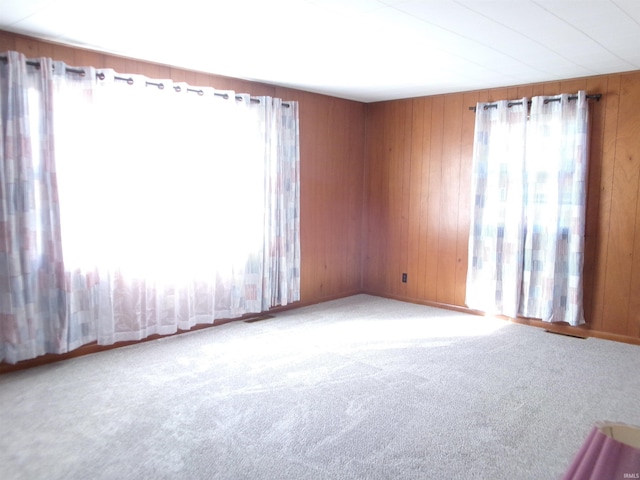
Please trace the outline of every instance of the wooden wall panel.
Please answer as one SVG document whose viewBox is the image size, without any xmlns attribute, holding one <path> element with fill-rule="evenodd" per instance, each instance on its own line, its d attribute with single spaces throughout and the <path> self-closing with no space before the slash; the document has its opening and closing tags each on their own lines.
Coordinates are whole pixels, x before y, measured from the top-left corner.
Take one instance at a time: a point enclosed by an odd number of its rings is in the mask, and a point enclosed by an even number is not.
<svg viewBox="0 0 640 480">
<path fill-rule="evenodd" d="M 437 302 L 438 280 L 438 257 L 440 250 L 440 238 L 439 234 L 442 205 L 441 204 L 442 196 L 441 192 L 442 184 L 442 144 L 444 133 L 444 125 L 442 120 L 444 116 L 444 96 L 435 96 L 431 105 L 429 141 L 425 146 L 429 151 L 428 157 L 429 161 L 429 182 L 426 186 L 427 190 L 427 207 L 425 221 L 427 225 L 427 232 L 424 240 L 426 244 L 426 278 L 411 280 L 424 282 L 424 299 Z"/>
<path fill-rule="evenodd" d="M 424 126 L 426 110 L 425 103 L 426 99 L 422 98 L 413 101 L 411 127 L 412 125 L 409 159 L 409 173 L 410 177 L 409 185 L 407 233 L 408 240 L 407 255 L 405 266 L 408 277 L 405 294 L 411 298 L 416 298 L 418 294 L 418 283 L 414 279 L 424 276 L 420 252 L 421 240 L 424 236 L 426 225 L 422 220 L 423 210 L 422 194 L 427 191 L 421 187 L 428 182 L 428 164 L 423 160 L 424 144 Z"/>
<path fill-rule="evenodd" d="M 591 145 L 587 208 L 585 248 L 585 276 L 584 297 L 585 311 L 590 313 L 590 326 L 596 330 L 603 330 L 603 312 L 606 272 L 606 263 L 608 246 L 610 206 L 612 195 L 613 163 L 615 142 L 613 133 L 617 128 L 617 112 L 619 93 L 619 76 L 602 76 L 589 79 L 587 92 L 601 92 L 605 105 L 600 108 L 590 109 Z"/>
<path fill-rule="evenodd" d="M 608 226 L 608 247 L 606 253 L 606 267 L 605 302 L 603 313 L 603 326 L 606 330 L 615 334 L 626 334 L 628 321 L 628 309 L 633 262 L 636 208 L 638 193 L 638 168 L 640 160 L 638 152 L 633 150 L 637 140 L 631 138 L 635 131 L 637 135 L 637 115 L 633 103 L 639 100 L 640 90 L 629 91 L 628 76 L 621 77 L 615 145 L 615 151 L 610 161 L 613 161 L 612 193 Z"/>
<path fill-rule="evenodd" d="M 389 172 L 388 179 L 388 211 L 389 229 L 387 233 L 389 244 L 402 246 L 397 249 L 391 249 L 388 256 L 389 266 L 386 281 L 387 288 L 399 293 L 405 290 L 407 284 L 402 283 L 402 274 L 407 272 L 408 225 L 409 205 L 409 185 L 410 163 L 405 160 L 410 158 L 411 140 L 411 130 L 407 127 L 411 126 L 412 108 L 412 102 L 404 100 L 393 103 L 391 115 L 392 120 L 390 125 L 385 128 L 385 135 L 391 135 L 391 145 L 389 150 L 388 163 Z"/>
<path fill-rule="evenodd" d="M 441 191 L 439 229 L 439 246 L 438 255 L 436 301 L 443 304 L 455 304 L 457 261 L 458 233 L 459 228 L 458 224 L 459 212 L 467 208 L 465 205 L 460 205 L 461 193 L 461 173 L 460 166 L 462 118 L 465 113 L 463 102 L 464 96 L 459 94 L 444 96 L 444 107 L 441 164 L 446 167 L 441 169 Z"/>
<path fill-rule="evenodd" d="M 364 182 L 365 188 L 364 197 L 368 210 L 363 222 L 363 249 L 362 256 L 363 288 L 368 291 L 385 291 L 381 282 L 384 277 L 383 267 L 386 248 L 384 244 L 384 239 L 386 228 L 383 217 L 383 211 L 382 191 L 385 174 L 383 170 L 384 161 L 384 104 L 376 104 L 367 109 L 365 156 L 367 160 L 365 164 L 365 177 Z"/>
<path fill-rule="evenodd" d="M 623 173 L 614 177 L 614 189 L 618 203 L 612 206 L 612 225 L 621 229 L 620 233 L 629 237 L 618 242 L 614 237 L 618 232 L 610 231 L 610 248 L 621 247 L 622 251 L 616 251 L 620 263 L 627 261 L 620 273 L 622 278 L 628 278 L 627 290 L 621 289 L 626 295 L 624 304 L 626 311 L 621 311 L 624 321 L 615 322 L 617 333 L 640 338 L 640 197 L 638 193 L 640 187 L 640 111 L 637 107 L 640 103 L 640 72 L 621 75 L 619 117 L 625 121 L 617 123 L 616 173 Z"/>
<path fill-rule="evenodd" d="M 471 183 L 471 176 L 473 152 L 473 143 L 475 124 L 475 115 L 467 108 L 476 105 L 479 99 L 478 92 L 467 92 L 462 97 L 462 125 L 460 141 L 460 176 L 457 221 L 457 229 L 455 294 L 452 304 L 457 305 L 464 304 L 466 292 L 466 282 L 468 251 L 469 227 L 471 217 L 472 201 L 470 188 L 465 187 Z"/>
<path fill-rule="evenodd" d="M 410 231 L 417 232 L 419 236 L 418 240 L 419 244 L 418 248 L 417 269 L 418 276 L 411 276 L 409 283 L 411 291 L 415 292 L 415 296 L 410 298 L 426 298 L 427 280 L 431 273 L 429 261 L 431 257 L 428 250 L 429 246 L 426 240 L 429 236 L 429 232 L 433 227 L 429 222 L 429 214 L 434 211 L 432 203 L 429 201 L 430 195 L 431 176 L 438 173 L 431 170 L 431 133 L 432 115 L 434 104 L 434 97 L 415 100 L 414 111 L 414 118 L 418 113 L 418 109 L 423 109 L 422 122 L 416 125 L 415 135 L 421 139 L 422 151 L 417 150 L 418 146 L 411 152 L 415 163 L 420 164 L 421 174 L 420 192 L 419 199 L 420 203 L 418 207 L 420 212 L 419 224 L 414 227 L 415 224 L 410 225 Z M 414 263 L 415 259 L 410 259 L 410 263 Z"/>
<path fill-rule="evenodd" d="M 63 61 L 72 66 L 93 66 L 113 69 L 121 73 L 137 73 L 153 78 L 167 78 L 197 86 L 208 86 L 259 95 L 269 95 L 299 102 L 300 121 L 301 161 L 301 304 L 308 304 L 361 292 L 361 255 L 363 208 L 364 150 L 364 105 L 360 103 L 221 76 L 213 75 L 65 46 L 0 31 L 0 51 L 17 50 L 31 58 L 44 56 Z"/>
<path fill-rule="evenodd" d="M 396 126 L 393 111 L 398 102 L 382 102 L 367 105 L 367 131 L 384 126 L 385 137 L 367 138 L 366 203 L 367 222 L 375 222 L 379 211 L 383 211 L 386 218 L 402 217 L 407 211 L 407 239 L 385 234 L 385 241 L 365 243 L 364 283 L 366 291 L 394 298 L 433 304 L 447 304 L 463 308 L 466 284 L 468 230 L 470 210 L 470 176 L 474 122 L 474 114 L 467 109 L 477 102 L 555 94 L 585 89 L 589 93 L 602 93 L 602 100 L 590 102 L 591 133 L 589 182 L 585 239 L 584 295 L 585 315 L 588 325 L 580 328 L 566 327 L 571 331 L 589 331 L 602 337 L 640 343 L 640 111 L 636 108 L 640 101 L 640 71 L 617 75 L 608 75 L 413 99 L 413 112 Z M 385 169 L 385 162 L 408 165 L 410 181 L 408 190 L 392 183 L 401 181 Z M 404 158 L 389 155 L 389 147 L 399 141 L 396 135 L 409 139 L 411 147 Z M 412 273 L 404 290 L 399 287 L 396 272 L 404 267 Z M 380 184 L 395 191 L 404 191 L 405 200 L 391 199 L 378 188 Z M 406 263 L 397 252 L 408 251 Z"/>
<path fill-rule="evenodd" d="M 301 171 L 301 246 L 304 263 L 301 273 L 303 298 L 318 300 L 332 298 L 361 291 L 361 253 L 363 206 L 364 152 L 364 108 L 362 104 L 319 95 L 288 90 L 286 95 L 278 89 L 278 96 L 300 101 L 301 156 L 302 160 Z"/>
</svg>

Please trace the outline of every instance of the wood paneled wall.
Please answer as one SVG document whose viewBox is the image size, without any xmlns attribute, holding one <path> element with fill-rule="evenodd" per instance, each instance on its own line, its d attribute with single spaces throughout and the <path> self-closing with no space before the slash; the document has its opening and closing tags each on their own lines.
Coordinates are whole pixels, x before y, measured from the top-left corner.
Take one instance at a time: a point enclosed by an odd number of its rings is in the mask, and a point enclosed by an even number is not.
<svg viewBox="0 0 640 480">
<path fill-rule="evenodd" d="M 364 143 L 364 104 L 342 100 L 337 98 L 290 90 L 276 89 L 277 97 L 300 101 L 301 169 L 301 250 L 302 258 L 301 285 L 303 302 L 308 303 L 361 292 L 361 248 L 363 209 Z"/>
<path fill-rule="evenodd" d="M 585 328 L 606 338 L 636 342 L 640 339 L 640 134 L 640 72 L 563 81 L 377 103 L 367 105 L 365 196 L 365 235 L 363 241 L 363 282 L 365 291 L 404 300 L 464 307 L 467 263 L 467 245 L 471 201 L 470 192 L 474 113 L 467 108 L 479 101 L 494 101 L 585 90 L 589 93 L 602 93 L 602 100 L 590 102 L 591 141 L 586 234 L 585 287 L 585 314 L 588 324 Z M 407 272 L 408 283 L 402 283 L 401 274 Z"/>
<path fill-rule="evenodd" d="M 71 66 L 92 66 L 113 69 L 120 73 L 142 74 L 152 78 L 167 78 L 197 86 L 208 86 L 259 95 L 267 95 L 299 102 L 301 154 L 301 305 L 349 295 L 361 291 L 360 255 L 363 211 L 363 193 L 365 104 L 258 83 L 175 68 L 167 66 L 60 45 L 0 31 L 0 52 L 11 50 L 20 51 L 30 58 L 47 57 L 63 61 Z"/>
</svg>

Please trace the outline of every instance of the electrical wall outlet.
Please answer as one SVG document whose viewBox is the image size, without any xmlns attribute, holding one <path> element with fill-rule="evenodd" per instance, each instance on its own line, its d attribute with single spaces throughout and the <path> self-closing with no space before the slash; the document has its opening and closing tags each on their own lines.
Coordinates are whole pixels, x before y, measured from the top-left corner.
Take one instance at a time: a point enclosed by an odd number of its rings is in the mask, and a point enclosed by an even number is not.
<svg viewBox="0 0 640 480">
<path fill-rule="evenodd" d="M 402 281 L 403 283 L 407 283 L 407 273 L 402 273 Z"/>
</svg>

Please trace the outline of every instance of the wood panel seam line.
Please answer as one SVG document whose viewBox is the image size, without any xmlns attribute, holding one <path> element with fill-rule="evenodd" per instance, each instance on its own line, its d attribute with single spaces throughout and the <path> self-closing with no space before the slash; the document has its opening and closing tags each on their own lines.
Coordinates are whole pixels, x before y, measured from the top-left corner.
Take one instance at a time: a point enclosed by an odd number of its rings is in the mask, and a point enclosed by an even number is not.
<svg viewBox="0 0 640 480">
<path fill-rule="evenodd" d="M 608 203 L 606 237 L 606 252 L 601 253 L 605 256 L 602 288 L 602 300 L 601 328 L 606 329 L 606 320 L 605 316 L 606 310 L 606 303 L 607 278 L 609 274 L 610 244 L 609 239 L 611 227 L 611 214 L 613 199 L 613 190 L 617 158 L 617 141 L 614 141 L 612 154 L 612 170 L 611 183 L 608 192 L 609 199 Z M 621 78 L 619 75 L 617 78 L 617 104 L 615 107 L 614 131 L 617 133 L 620 114 L 620 100 Z M 605 138 L 607 119 L 610 113 L 608 107 L 604 113 L 603 132 L 603 142 Z M 609 97 L 607 100 L 607 106 L 609 106 Z M 603 146 L 603 155 L 604 153 L 604 144 Z M 609 86 L 609 79 L 607 82 Z"/>
</svg>

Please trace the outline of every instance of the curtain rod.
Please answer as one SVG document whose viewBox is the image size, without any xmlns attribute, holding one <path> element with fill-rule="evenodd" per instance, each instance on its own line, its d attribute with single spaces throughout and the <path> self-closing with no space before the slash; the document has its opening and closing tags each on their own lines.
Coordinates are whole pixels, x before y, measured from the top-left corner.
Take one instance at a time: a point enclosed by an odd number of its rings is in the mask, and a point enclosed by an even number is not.
<svg viewBox="0 0 640 480">
<path fill-rule="evenodd" d="M 70 67 L 65 67 L 65 73 L 74 73 L 84 77 L 87 73 L 82 69 Z M 129 77 L 123 77 L 115 76 L 114 79 L 127 82 L 131 86 L 134 82 L 133 78 Z M 164 84 L 160 82 L 151 82 L 147 81 L 145 86 L 155 86 L 160 89 L 164 89 Z M 41 66 L 39 61 L 31 60 L 26 60 L 26 64 L 33 67 L 38 68 Z M 204 91 L 201 89 L 187 88 L 187 92 L 191 92 L 196 93 L 200 96 L 204 95 Z M 219 96 L 229 100 L 229 95 L 226 93 L 213 92 L 215 96 Z M 105 76 L 103 72 L 97 72 L 96 77 L 100 80 L 104 80 Z M 254 97 L 250 97 L 251 103 L 260 103 L 260 99 Z M 242 95 L 236 95 L 235 99 L 239 101 L 243 100 Z M 182 91 L 180 86 L 174 86 L 174 90 L 178 92 Z M 8 58 L 5 56 L 0 56 L 1 61 L 7 62 Z M 289 108 L 290 104 L 282 101 L 282 106 Z"/>
<path fill-rule="evenodd" d="M 161 90 L 163 90 L 165 86 L 162 82 L 156 82 L 146 81 L 144 86 L 154 86 Z M 129 85 L 133 85 L 135 80 L 131 77 L 126 77 L 114 76 L 114 80 L 125 81 Z M 187 88 L 186 91 L 196 93 L 200 96 L 204 95 L 204 90 L 193 88 Z M 219 96 L 225 99 L 229 99 L 229 94 L 225 93 L 214 92 L 214 96 Z M 97 72 L 96 76 L 99 80 L 103 80 L 106 78 L 103 72 Z M 252 103 L 260 103 L 260 99 L 252 97 L 249 98 Z M 178 85 L 173 87 L 176 92 L 181 92 L 182 87 Z M 240 101 L 244 98 L 240 95 L 236 95 L 235 99 Z M 82 75 L 86 74 L 83 70 L 81 74 Z M 72 72 L 76 74 L 80 72 Z"/>
<path fill-rule="evenodd" d="M 597 101 L 599 101 L 602 95 L 600 94 L 590 94 L 585 96 L 588 99 L 594 99 Z M 561 99 L 559 96 L 554 98 L 549 98 L 544 100 L 545 105 L 546 103 L 560 101 Z M 510 107 L 517 105 L 522 105 L 522 101 L 515 101 L 513 102 L 508 102 L 507 106 Z M 484 105 L 484 109 L 497 108 L 497 103 L 493 103 L 491 104 Z M 579 97 L 576 95 L 572 95 L 567 98 L 570 100 L 575 100 Z M 476 111 L 476 106 L 472 106 L 467 108 L 472 111 Z M 528 102 L 528 106 L 531 106 L 532 102 L 530 99 Z"/>
</svg>

